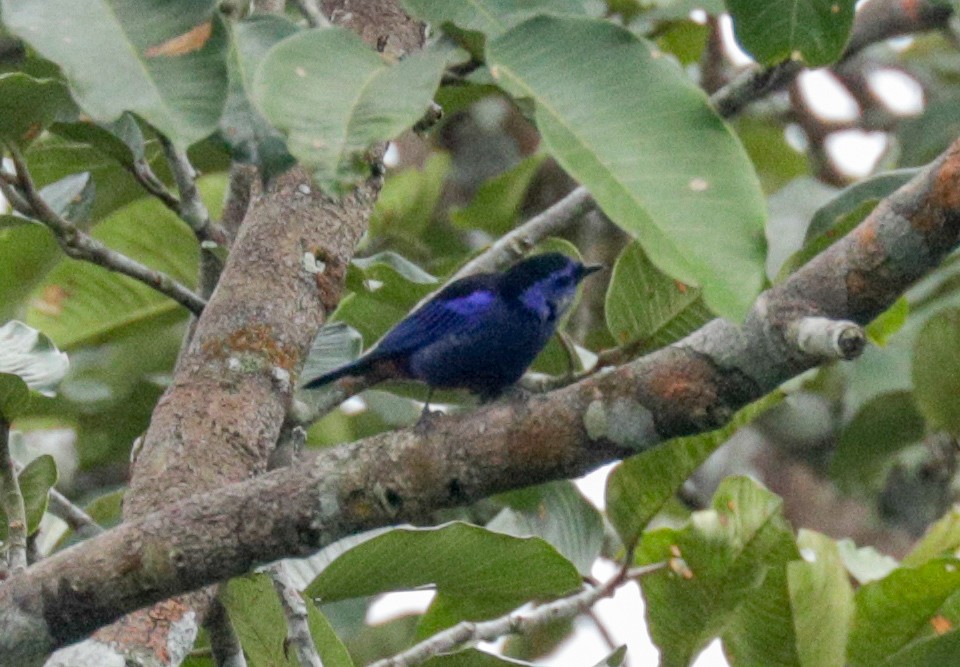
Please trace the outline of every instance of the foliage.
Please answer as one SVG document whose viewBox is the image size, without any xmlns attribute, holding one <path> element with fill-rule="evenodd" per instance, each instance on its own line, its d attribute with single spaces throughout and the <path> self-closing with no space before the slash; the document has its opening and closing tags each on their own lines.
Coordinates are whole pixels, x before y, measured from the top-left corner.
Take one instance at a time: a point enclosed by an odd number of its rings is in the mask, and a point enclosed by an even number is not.
<svg viewBox="0 0 960 667">
<path fill-rule="evenodd" d="M 400 138 L 401 168 L 389 168 L 366 236 L 347 270 L 346 289 L 303 374 L 310 377 L 358 355 L 466 262 L 578 183 L 587 188 L 603 214 L 537 243 L 606 262 L 611 271 L 590 284 L 563 329 L 571 344 L 551 342 L 533 368 L 556 378 L 590 371 L 599 354 L 623 362 L 675 343 L 716 316 L 741 322 L 768 281 L 781 282 L 859 224 L 884 197 L 909 180 L 960 132 L 960 55 L 944 35 L 923 35 L 897 53 L 886 48 L 868 68 L 900 68 L 925 85 L 926 105 L 903 123 L 889 109 L 865 108 L 857 122 L 884 130 L 891 145 L 880 172 L 848 184 L 829 167 L 807 116 L 805 153 L 788 126 L 802 110 L 757 104 L 731 123 L 719 116 L 696 78 L 709 70 L 715 18 L 728 10 L 738 43 L 762 65 L 791 59 L 826 67 L 841 58 L 854 22 L 853 0 L 470 1 L 402 0 L 406 11 L 431 25 L 427 46 L 402 58 L 373 48 L 345 28 L 310 29 L 294 15 L 227 17 L 213 0 L 0 0 L 4 34 L 26 46 L 13 57 L 0 53 L 0 141 L 23 156 L 49 208 L 101 243 L 191 288 L 196 287 L 201 244 L 173 206 L 150 194 L 177 188 L 163 149 L 186 150 L 200 169 L 199 193 L 214 219 L 220 215 L 231 160 L 256 164 L 267 179 L 299 163 L 330 196 L 342 195 L 370 174 L 378 143 Z M 956 448 L 959 425 L 960 262 L 954 256 L 867 328 L 873 345 L 854 363 L 822 367 L 739 412 L 726 429 L 672 441 L 618 464 L 607 480 L 605 503 L 598 510 L 570 480 L 519 490 L 436 519 L 437 527 L 400 527 L 352 537 L 291 568 L 307 596 L 308 625 L 326 665 L 352 665 L 391 655 L 460 621 L 491 619 L 523 605 L 575 594 L 599 558 L 668 566 L 641 579 L 647 623 L 664 665 L 690 665 L 705 645 L 718 638 L 731 665 L 922 665 L 960 662 L 960 522 L 954 509 Z M 183 308 L 142 282 L 64 255 L 48 228 L 6 209 L 0 215 L 0 419 L 31 438 L 68 428 L 94 517 L 112 522 L 119 519 L 118 475 L 173 371 L 188 319 Z M 901 561 L 788 521 L 793 503 L 745 476 L 704 483 L 702 465 L 745 434 L 795 451 L 779 454 L 846 499 L 858 499 L 870 525 L 925 536 Z M 222 597 L 251 665 L 293 665 L 280 605 L 265 574 L 255 574 L 230 582 Z M 327 415 L 309 430 L 311 448 L 362 438 L 417 420 L 421 390 L 386 385 Z M 544 657 L 575 630 L 571 622 L 547 626 L 497 657 L 472 648 L 432 658 L 426 665 L 523 665 Z M 16 451 L 30 534 L 36 535 L 58 476 L 71 477 L 49 457 Z M 380 594 L 428 587 L 436 593 L 426 610 L 385 624 L 366 624 L 366 613 Z M 448 116 L 419 141 L 409 133 L 434 100 L 443 101 Z M 470 409 L 473 399 L 452 392 L 434 397 L 453 411 Z M 78 530 L 45 541 L 56 550 L 83 538 Z M 593 665 L 619 665 L 631 655 L 620 648 Z M 56 398 L 30 396 L 59 385 Z"/>
</svg>

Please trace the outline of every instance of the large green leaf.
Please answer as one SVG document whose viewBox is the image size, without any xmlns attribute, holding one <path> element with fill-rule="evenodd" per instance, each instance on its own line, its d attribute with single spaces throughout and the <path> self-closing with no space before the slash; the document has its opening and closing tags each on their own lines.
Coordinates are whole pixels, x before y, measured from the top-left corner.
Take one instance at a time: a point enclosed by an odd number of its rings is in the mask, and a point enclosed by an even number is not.
<svg viewBox="0 0 960 667">
<path fill-rule="evenodd" d="M 742 146 L 710 106 L 704 94 L 673 65 L 652 55 L 650 46 L 626 30 L 605 21 L 541 15 L 519 25 L 487 44 L 487 60 L 493 74 L 515 96 L 531 98 L 536 104 L 535 119 L 546 146 L 566 171 L 588 188 L 602 209 L 615 223 L 637 236 L 651 260 L 669 275 L 702 287 L 706 302 L 716 313 L 735 320 L 743 318 L 764 282 L 765 242 L 762 231 L 765 214 L 762 194 L 752 166 Z"/>
<path fill-rule="evenodd" d="M 421 51 L 391 66 L 349 29 L 333 28 L 301 32 L 285 39 L 270 49 L 254 75 L 252 86 L 253 99 L 265 117 L 286 134 L 289 151 L 312 171 L 315 179 L 323 188 L 336 189 L 355 181 L 363 175 L 362 154 L 372 143 L 392 139 L 421 118 L 434 95 L 449 54 L 442 50 Z"/>
<path fill-rule="evenodd" d="M 287 641 L 287 621 L 269 576 L 262 574 L 255 574 L 231 580 L 222 592 L 220 598 L 228 612 L 230 621 L 252 666 L 261 667 L 296 667 L 300 665 L 295 652 Z M 325 667 L 354 667 L 347 651 L 324 616 L 318 611 L 311 600 L 305 599 L 309 629 L 318 653 Z"/>
<path fill-rule="evenodd" d="M 579 588 L 581 580 L 576 568 L 540 538 L 516 538 L 464 523 L 455 522 L 434 528 L 400 528 L 375 537 L 351 549 L 332 562 L 306 589 L 309 596 L 327 602 L 391 591 L 412 589 L 432 584 L 442 594 L 470 609 L 475 618 L 492 616 L 507 611 L 529 600 L 553 597 L 573 592 Z"/>
<path fill-rule="evenodd" d="M 20 72 L 0 74 L 0 137 L 18 143 L 23 143 L 39 135 L 44 129 L 57 120 L 69 120 L 76 116 L 77 110 L 65 85 L 60 81 L 53 79 L 36 79 Z"/>
<path fill-rule="evenodd" d="M 49 230 L 38 224 L 29 224 L 6 229 L 0 228 L 0 265 L 3 269 L 0 273 L 0 322 L 12 317 L 21 316 L 22 310 L 22 301 L 43 277 L 59 260 L 61 256 L 59 246 Z"/>
<path fill-rule="evenodd" d="M 903 566 L 914 567 L 922 565 L 935 558 L 955 552 L 960 546 L 960 508 L 954 506 L 942 517 L 930 526 L 922 539 L 916 543 L 911 551 L 903 560 Z"/>
<path fill-rule="evenodd" d="M 184 148 L 214 131 L 223 108 L 227 85 L 225 28 L 216 13 L 214 0 L 96 0 L 80 3 L 69 0 L 1 0 L 4 26 L 60 66 L 78 103 L 87 114 L 99 121 L 112 121 L 126 111 L 136 112 L 177 144 Z"/>
<path fill-rule="evenodd" d="M 840 665 L 844 664 L 849 627 L 854 611 L 853 589 L 839 553 L 836 543 L 825 536 L 809 531 L 801 531 L 798 537 L 798 545 L 805 559 L 787 563 L 787 582 L 796 637 L 797 651 L 802 667 L 821 667 L 827 665 Z"/>
<path fill-rule="evenodd" d="M 714 317 L 702 301 L 699 289 L 687 286 L 665 275 L 650 262 L 639 243 L 633 242 L 622 251 L 615 264 L 607 293 L 604 312 L 610 332 L 620 344 L 641 342 L 640 352 L 659 348 L 678 340 Z"/>
<path fill-rule="evenodd" d="M 608 477 L 606 488 L 606 502 L 607 514 L 625 544 L 632 544 L 649 522 L 673 496 L 687 478 L 697 469 L 716 448 L 727 440 L 740 427 L 750 422 L 781 400 L 782 394 L 775 392 L 747 406 L 737 413 L 726 427 L 705 434 L 672 440 L 653 449 L 625 460 Z"/>
<path fill-rule="evenodd" d="M 960 622 L 960 562 L 952 558 L 930 560 L 917 568 L 899 568 L 885 578 L 860 587 L 855 596 L 856 612 L 848 649 L 848 664 L 854 667 L 899 667 L 906 664 L 905 657 L 915 650 L 933 650 L 932 646 L 923 647 L 945 631 L 957 627 Z M 956 664 L 960 657 L 960 647 L 955 630 L 940 639 L 953 643 L 947 660 L 920 664 L 939 665 Z"/>
<path fill-rule="evenodd" d="M 250 102 L 250 90 L 254 72 L 268 50 L 275 44 L 299 30 L 296 24 L 280 16 L 260 14 L 235 23 L 231 27 L 231 47 L 229 57 L 229 92 L 220 125 L 220 134 L 228 144 L 235 159 L 260 165 L 266 178 L 292 165 L 294 161 L 287 151 L 283 136 L 265 120 Z"/>
<path fill-rule="evenodd" d="M 957 342 L 960 335 L 960 309 L 944 309 L 930 318 L 919 333 L 914 348 L 913 371 L 914 394 L 921 411 L 934 426 L 946 429 L 955 435 L 960 435 L 960 357 L 957 353 Z"/>
<path fill-rule="evenodd" d="M 762 595 L 775 599 L 783 597 L 779 586 L 762 588 L 769 572 L 783 569 L 789 559 L 797 557 L 792 532 L 782 513 L 782 500 L 747 478 L 729 478 L 722 483 L 713 500 L 712 509 L 694 513 L 688 526 L 680 530 L 662 529 L 645 534 L 637 558 L 646 563 L 670 561 L 672 567 L 644 576 L 640 582 L 646 602 L 646 613 L 652 638 L 661 650 L 661 666 L 687 666 L 701 649 L 735 620 L 738 609 L 748 598 L 757 603 L 756 597 Z M 748 661 L 736 664 L 768 664 Z"/>
<path fill-rule="evenodd" d="M 581 15 L 585 14 L 583 3 L 576 0 L 471 0 L 467 2 L 451 2 L 447 0 L 403 0 L 404 7 L 411 14 L 436 26 L 451 24 L 463 30 L 483 33 L 489 39 L 495 38 L 510 28 L 533 16 L 546 13 Z"/>
<path fill-rule="evenodd" d="M 595 560 L 599 556 L 604 537 L 603 522 L 599 513 L 579 492 L 571 481 L 560 481 L 521 490 L 502 495 L 498 499 L 509 505 L 485 525 L 488 529 L 519 537 L 537 536 L 552 544 L 560 553 L 574 564 L 583 575 L 589 575 Z"/>
<path fill-rule="evenodd" d="M 827 65 L 839 58 L 847 41 L 853 22 L 855 0 L 725 0 L 733 20 L 736 37 L 741 46 L 762 64 L 770 65 L 788 59 L 800 60 L 811 67 Z"/>
<path fill-rule="evenodd" d="M 58 345 L 67 348 L 93 344 L 118 337 L 140 328 L 158 325 L 185 316 L 185 311 L 179 304 L 140 282 L 89 263 L 68 259 L 57 266 L 35 290 L 27 316 L 28 323 L 47 332 Z M 93 228 L 92 235 L 108 246 L 170 276 L 188 286 L 195 284 L 198 259 L 197 243 L 190 229 L 156 199 L 146 198 L 119 209 Z M 200 179 L 199 187 L 208 208 L 215 216 L 222 203 L 225 180 L 220 174 Z"/>
</svg>

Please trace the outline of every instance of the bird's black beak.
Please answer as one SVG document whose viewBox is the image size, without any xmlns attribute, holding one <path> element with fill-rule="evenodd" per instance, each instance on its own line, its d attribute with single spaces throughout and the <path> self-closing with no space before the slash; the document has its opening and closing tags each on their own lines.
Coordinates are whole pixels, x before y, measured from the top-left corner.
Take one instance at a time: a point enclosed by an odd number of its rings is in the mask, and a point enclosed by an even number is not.
<svg viewBox="0 0 960 667">
<path fill-rule="evenodd" d="M 581 280 L 591 274 L 606 268 L 603 264 L 593 264 L 589 265 L 583 265 L 579 272 L 578 280 Z"/>
</svg>

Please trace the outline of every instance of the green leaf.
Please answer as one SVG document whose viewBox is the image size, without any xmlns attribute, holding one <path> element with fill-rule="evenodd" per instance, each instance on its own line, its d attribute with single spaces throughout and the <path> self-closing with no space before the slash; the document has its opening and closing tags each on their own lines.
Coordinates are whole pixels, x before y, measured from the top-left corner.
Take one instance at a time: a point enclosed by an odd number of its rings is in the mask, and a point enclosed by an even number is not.
<svg viewBox="0 0 960 667">
<path fill-rule="evenodd" d="M 77 129 L 80 124 L 54 126 L 58 133 L 43 136 L 32 144 L 25 155 L 33 177 L 39 185 L 45 186 L 81 172 L 89 172 L 96 187 L 96 194 L 90 216 L 95 222 L 121 206 L 146 196 L 144 190 L 117 158 L 122 156 L 120 141 L 110 142 L 104 138 L 107 132 L 84 131 Z M 156 142 L 144 147 L 146 160 L 157 170 L 162 170 L 164 159 Z M 73 138 L 87 135 L 88 141 L 80 141 Z"/>
<path fill-rule="evenodd" d="M 683 483 L 719 445 L 726 441 L 740 427 L 752 421 L 783 398 L 781 393 L 774 392 L 740 410 L 725 427 L 706 434 L 671 440 L 643 453 L 625 460 L 613 470 L 606 484 L 606 501 L 607 515 L 626 545 L 632 544 L 649 522 L 673 496 Z"/>
<path fill-rule="evenodd" d="M 853 590 L 835 542 L 824 536 L 811 531 L 801 530 L 797 542 L 804 560 L 787 563 L 787 577 L 792 615 L 796 633 L 797 654 L 803 667 L 818 667 L 844 664 L 849 627 L 854 613 Z"/>
<path fill-rule="evenodd" d="M 902 561 L 903 567 L 915 567 L 920 566 L 935 558 L 951 554 L 960 548 L 960 509 L 954 507 L 936 522 L 930 526 L 922 539 L 916 543 L 911 551 Z"/>
<path fill-rule="evenodd" d="M 702 300 L 700 290 L 683 284 L 659 271 L 647 257 L 639 243 L 633 241 L 622 251 L 615 264 L 606 296 L 605 311 L 608 330 L 621 345 L 637 342 L 643 344 L 639 352 L 657 349 L 676 341 L 714 318 Z"/>
<path fill-rule="evenodd" d="M 55 461 L 51 455 L 44 454 L 34 459 L 27 464 L 18 476 L 19 483 L 24 502 L 27 520 L 28 534 L 35 533 L 47 508 L 50 490 L 58 480 L 58 473 Z"/>
<path fill-rule="evenodd" d="M 310 585 L 306 591 L 309 596 L 327 602 L 397 590 L 408 590 L 432 584 L 438 591 L 469 611 L 473 618 L 487 618 L 503 613 L 532 599 L 543 599 L 571 593 L 579 588 L 581 580 L 576 568 L 551 546 L 539 538 L 516 538 L 464 523 L 455 522 L 432 528 L 399 528 L 373 538 L 351 549 L 332 562 Z"/>
<path fill-rule="evenodd" d="M 50 269 L 59 261 L 61 255 L 59 246 L 50 231 L 41 225 L 31 224 L 10 228 L 0 228 L 0 266 L 4 267 L 0 275 L 0 322 L 19 315 L 22 309 L 21 302 Z"/>
<path fill-rule="evenodd" d="M 276 592 L 269 577 L 264 574 L 254 574 L 231 580 L 221 592 L 220 598 L 227 610 L 245 653 L 253 665 L 260 667 L 299 667 L 296 652 L 287 644 L 287 622 Z M 353 667 L 353 663 L 346 649 L 333 631 L 325 617 L 318 611 L 311 600 L 305 598 L 311 635 L 325 667 Z"/>
<path fill-rule="evenodd" d="M 876 345 L 883 347 L 892 335 L 902 329 L 906 322 L 910 311 L 909 300 L 903 296 L 896 300 L 892 306 L 882 313 L 869 324 L 865 330 L 869 340 Z"/>
<path fill-rule="evenodd" d="M 436 656 L 423 663 L 424 667 L 535 667 L 532 663 L 505 657 L 474 649 L 469 649 Z"/>
<path fill-rule="evenodd" d="M 878 174 L 846 188 L 824 206 L 819 209 L 812 219 L 807 232 L 808 242 L 834 228 L 841 222 L 867 203 L 876 203 L 908 182 L 920 172 L 919 168 L 901 169 Z"/>
<path fill-rule="evenodd" d="M 914 346 L 912 373 L 915 397 L 921 411 L 935 427 L 945 429 L 956 435 L 960 435 L 960 357 L 957 353 L 956 344 L 960 336 L 960 309 L 953 308 L 943 310 L 930 317 L 919 333 Z"/>
<path fill-rule="evenodd" d="M 859 584 L 863 584 L 881 579 L 889 574 L 899 566 L 897 560 L 879 552 L 871 546 L 857 548 L 853 540 L 845 539 L 837 541 L 837 548 L 844 565 L 850 574 Z"/>
<path fill-rule="evenodd" d="M 225 27 L 215 11 L 215 1 L 174 0 L 158 3 L 147 0 L 93 0 L 81 4 L 68 0 L 2 0 L 4 26 L 27 42 L 41 54 L 60 66 L 78 103 L 88 115 L 99 121 L 114 121 L 125 111 L 135 112 L 184 149 L 214 131 L 223 108 L 227 85 Z"/>
<path fill-rule="evenodd" d="M 327 190 L 355 182 L 365 174 L 360 164 L 363 152 L 373 143 L 392 139 L 420 119 L 426 110 L 439 83 L 449 52 L 438 50 L 420 51 L 391 66 L 351 31 L 339 28 L 301 32 L 285 39 L 270 49 L 257 69 L 252 85 L 253 99 L 265 117 L 286 134 L 289 151 L 313 173 L 315 180 Z"/>
<path fill-rule="evenodd" d="M 848 647 L 848 664 L 854 667 L 898 667 L 904 663 L 899 658 L 940 634 L 943 628 L 955 628 L 960 622 L 960 562 L 952 557 L 932 560 L 917 568 L 899 568 L 883 579 L 861 586 L 856 593 L 856 613 Z M 960 657 L 955 650 L 952 661 L 928 664 L 954 664 Z"/>
<path fill-rule="evenodd" d="M 396 253 L 388 251 L 367 258 L 356 259 L 351 263 L 347 277 L 347 285 L 353 292 L 342 300 L 331 319 L 348 323 L 362 335 L 364 343 L 368 347 L 381 338 L 395 323 L 408 314 L 416 303 L 439 286 L 437 279 Z"/>
<path fill-rule="evenodd" d="M 26 409 L 30 401 L 30 394 L 27 385 L 19 376 L 10 373 L 0 372 L 0 420 L 10 423 L 21 413 Z"/>
<path fill-rule="evenodd" d="M 370 223 L 370 236 L 376 238 L 381 237 L 400 238 L 408 242 L 418 242 L 431 219 L 442 192 L 446 176 L 450 169 L 451 161 L 449 154 L 437 152 L 430 155 L 422 169 L 408 168 L 388 174 L 372 215 Z"/>
<path fill-rule="evenodd" d="M 68 259 L 57 266 L 35 290 L 27 316 L 28 323 L 47 332 L 61 347 L 72 348 L 111 340 L 145 327 L 152 327 L 184 317 L 187 313 L 179 304 L 140 282 L 89 263 Z M 187 286 L 195 285 L 198 261 L 197 243 L 191 230 L 155 198 L 145 198 L 119 209 L 94 227 L 90 234 L 109 247 L 168 275 Z M 216 215 L 222 204 L 225 180 L 222 174 L 201 178 L 198 186 L 211 215 Z"/>
<path fill-rule="evenodd" d="M 747 478 L 727 478 L 720 486 L 714 498 L 711 509 L 694 513 L 688 526 L 680 530 L 662 529 L 645 534 L 638 553 L 638 561 L 646 563 L 671 561 L 671 567 L 644 576 L 640 581 L 646 603 L 646 614 L 652 638 L 661 651 L 661 664 L 665 667 L 688 665 L 696 654 L 735 619 L 739 607 L 751 597 L 758 596 L 769 572 L 778 570 L 782 573 L 786 561 L 797 556 L 792 533 L 782 514 L 782 500 Z M 765 591 L 765 596 L 774 597 L 777 591 Z M 764 664 L 751 661 L 736 664 Z M 751 628 L 763 632 L 766 628 Z"/>
<path fill-rule="evenodd" d="M 704 94 L 670 63 L 651 56 L 650 47 L 626 30 L 605 21 L 541 16 L 524 22 L 488 44 L 487 59 L 492 72 L 514 95 L 532 98 L 536 106 L 535 119 L 546 147 L 566 171 L 588 188 L 605 213 L 617 224 L 637 237 L 653 262 L 671 276 L 703 288 L 705 301 L 717 314 L 735 320 L 743 318 L 764 282 L 765 241 L 763 236 L 764 202 L 752 165 L 738 141 L 711 108 Z"/>
<path fill-rule="evenodd" d="M 60 352 L 47 336 L 35 329 L 19 321 L 11 321 L 0 327 L 0 373 L 17 375 L 27 388 L 52 395 L 52 388 L 60 382 L 69 368 L 69 362 L 66 354 Z"/>
<path fill-rule="evenodd" d="M 56 79 L 37 79 L 20 72 L 0 74 L 0 137 L 18 144 L 27 143 L 56 121 L 73 119 L 76 115 L 77 109 L 65 85 Z"/>
<path fill-rule="evenodd" d="M 627 651 L 627 647 L 623 645 L 616 649 L 609 655 L 593 666 L 596 667 L 620 667 L 623 663 L 626 657 Z"/>
<path fill-rule="evenodd" d="M 526 158 L 512 168 L 482 184 L 467 207 L 452 210 L 450 215 L 453 222 L 460 227 L 484 231 L 495 237 L 503 235 L 516 225 L 525 196 L 532 181 L 546 157 L 544 153 L 537 153 Z"/>
<path fill-rule="evenodd" d="M 824 66 L 836 61 L 840 56 L 847 41 L 853 22 L 855 0 L 725 0 L 733 20 L 736 37 L 741 47 L 762 64 L 771 65 L 787 59 L 800 60 L 810 67 Z"/>
<path fill-rule="evenodd" d="M 450 2 L 446 0 L 402 0 L 403 6 L 409 13 L 434 26 L 451 24 L 463 30 L 482 33 L 489 39 L 493 39 L 507 30 L 531 17 L 543 14 L 585 15 L 583 3 L 576 0 L 471 0 L 467 2 Z"/>
<path fill-rule="evenodd" d="M 273 45 L 300 30 L 296 24 L 280 16 L 259 14 L 231 24 L 231 45 L 228 62 L 229 70 L 229 91 L 220 125 L 220 134 L 230 147 L 232 156 L 237 160 L 261 165 L 266 179 L 292 166 L 294 160 L 287 150 L 282 134 L 268 123 L 250 102 L 253 74 L 267 52 Z"/>
<path fill-rule="evenodd" d="M 923 438 L 926 430 L 923 416 L 919 413 L 912 392 L 901 391 L 881 394 L 863 405 L 843 430 L 830 465 L 830 472 L 841 488 L 847 491 L 875 489 L 892 456 L 905 447 L 914 444 Z"/>
<path fill-rule="evenodd" d="M 78 122 L 60 123 L 53 126 L 52 130 L 59 135 L 70 140 L 90 145 L 101 153 L 112 158 L 122 165 L 132 167 L 134 163 L 146 157 L 146 141 L 136 120 L 131 113 L 124 113 L 115 121 L 100 123 L 84 120 Z"/>
<path fill-rule="evenodd" d="M 498 499 L 508 505 L 486 525 L 487 529 L 519 537 L 538 536 L 551 544 L 584 575 L 589 575 L 602 546 L 604 537 L 603 522 L 600 514 L 580 493 L 571 481 L 563 481 L 545 484 L 501 495 Z"/>
</svg>

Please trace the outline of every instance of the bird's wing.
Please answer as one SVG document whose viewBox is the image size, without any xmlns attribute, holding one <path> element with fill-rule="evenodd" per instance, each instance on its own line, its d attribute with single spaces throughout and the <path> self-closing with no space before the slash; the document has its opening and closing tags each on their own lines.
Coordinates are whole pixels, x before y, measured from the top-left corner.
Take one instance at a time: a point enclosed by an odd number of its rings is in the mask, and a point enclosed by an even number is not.
<svg viewBox="0 0 960 667">
<path fill-rule="evenodd" d="M 485 317 L 496 305 L 497 296 L 489 276 L 483 275 L 458 281 L 442 291 L 425 304 L 413 312 L 389 331 L 372 352 L 373 356 L 382 358 L 407 353 L 446 337 L 467 335 L 483 324 Z"/>
</svg>

